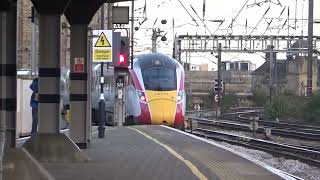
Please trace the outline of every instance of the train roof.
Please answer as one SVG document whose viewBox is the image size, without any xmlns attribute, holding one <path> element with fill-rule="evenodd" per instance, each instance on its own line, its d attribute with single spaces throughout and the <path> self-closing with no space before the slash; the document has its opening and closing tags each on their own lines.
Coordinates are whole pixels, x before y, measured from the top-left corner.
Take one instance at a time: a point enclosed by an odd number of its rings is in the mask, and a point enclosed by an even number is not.
<svg viewBox="0 0 320 180">
<path fill-rule="evenodd" d="M 177 67 L 178 63 L 176 60 L 166 55 L 159 53 L 152 53 L 144 55 L 137 57 L 138 61 L 139 60 L 140 67 L 143 68 L 144 68 L 152 66 L 158 66 L 167 67 L 173 69 L 174 69 Z"/>
</svg>

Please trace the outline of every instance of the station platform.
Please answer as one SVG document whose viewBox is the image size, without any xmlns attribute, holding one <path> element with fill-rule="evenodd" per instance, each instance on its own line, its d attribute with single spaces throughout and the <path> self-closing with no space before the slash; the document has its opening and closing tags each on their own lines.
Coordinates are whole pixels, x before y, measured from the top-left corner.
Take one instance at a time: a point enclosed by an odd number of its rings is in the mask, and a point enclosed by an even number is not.
<svg viewBox="0 0 320 180">
<path fill-rule="evenodd" d="M 279 171 L 253 162 L 247 159 L 215 145 L 210 142 L 205 140 L 174 129 L 163 126 L 131 126 L 129 127 L 111 128 L 106 131 L 105 138 L 97 138 L 97 134 L 94 134 L 89 147 L 82 151 L 87 155 L 90 160 L 84 163 L 42 163 L 45 169 L 57 180 L 120 180 L 124 179 L 137 180 L 154 180 L 209 179 L 246 180 L 257 180 L 292 179 Z"/>
</svg>

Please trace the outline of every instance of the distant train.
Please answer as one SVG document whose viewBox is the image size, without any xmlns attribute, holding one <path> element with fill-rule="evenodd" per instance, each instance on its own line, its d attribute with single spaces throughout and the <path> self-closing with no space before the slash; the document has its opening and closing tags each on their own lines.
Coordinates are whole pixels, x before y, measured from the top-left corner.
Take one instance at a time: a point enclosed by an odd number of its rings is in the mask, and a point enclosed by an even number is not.
<svg viewBox="0 0 320 180">
<path fill-rule="evenodd" d="M 184 84 L 185 80 L 184 70 L 181 64 L 180 64 L 175 60 L 165 55 L 158 53 L 152 53 L 150 54 L 143 55 L 134 59 L 133 66 L 130 70 L 131 82 L 127 89 L 126 113 L 132 118 L 135 123 L 140 124 L 152 124 L 157 125 L 164 124 L 179 129 L 184 129 L 184 124 L 186 104 L 185 88 Z"/>
</svg>

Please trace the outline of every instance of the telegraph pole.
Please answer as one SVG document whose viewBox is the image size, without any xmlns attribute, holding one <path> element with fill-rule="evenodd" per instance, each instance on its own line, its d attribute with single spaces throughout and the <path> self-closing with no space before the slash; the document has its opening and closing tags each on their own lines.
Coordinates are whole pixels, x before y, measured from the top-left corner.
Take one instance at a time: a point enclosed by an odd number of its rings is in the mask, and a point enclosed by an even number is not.
<svg viewBox="0 0 320 180">
<path fill-rule="evenodd" d="M 308 29 L 308 52 L 307 69 L 307 84 L 306 95 L 309 96 L 307 97 L 312 96 L 312 78 L 313 72 L 312 74 L 313 56 L 313 0 L 309 0 L 309 6 Z"/>
</svg>

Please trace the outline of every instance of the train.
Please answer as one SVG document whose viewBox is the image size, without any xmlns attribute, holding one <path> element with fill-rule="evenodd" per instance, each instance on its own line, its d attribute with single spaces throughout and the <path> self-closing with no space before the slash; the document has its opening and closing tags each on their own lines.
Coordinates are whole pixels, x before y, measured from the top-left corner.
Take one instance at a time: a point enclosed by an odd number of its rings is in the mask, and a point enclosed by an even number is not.
<svg viewBox="0 0 320 180">
<path fill-rule="evenodd" d="M 185 80 L 184 70 L 181 64 L 174 59 L 166 55 L 159 53 L 149 53 L 151 54 L 140 55 L 134 58 L 133 67 L 128 67 L 128 76 L 126 79 L 125 100 L 125 124 L 146 124 L 157 125 L 164 124 L 179 129 L 184 130 L 184 124 L 186 104 L 185 88 L 184 84 Z M 114 107 L 116 95 L 115 88 L 115 82 L 114 69 L 105 67 L 104 72 L 105 81 L 104 88 L 104 93 L 106 117 L 106 125 L 115 125 L 113 118 Z M 91 83 L 92 123 L 97 125 L 100 95 L 100 70 L 101 72 L 100 64 L 92 64 Z M 60 92 L 61 98 L 61 112 L 66 112 L 69 108 L 69 89 L 70 83 L 69 76 L 70 72 L 69 68 L 61 68 Z M 31 114 L 29 104 L 30 98 L 30 92 L 29 85 L 33 77 L 28 72 L 23 75 L 24 71 L 18 71 L 19 77 L 25 85 L 19 87 L 24 104 L 25 109 L 22 113 Z M 24 123 L 21 126 L 19 133 L 23 135 L 28 134 L 31 127 L 31 115 L 28 120 L 24 119 Z M 66 128 L 66 117 L 61 115 L 61 128 Z"/>
<path fill-rule="evenodd" d="M 133 67 L 129 69 L 130 80 L 126 90 L 127 98 L 126 103 L 126 113 L 135 124 L 146 124 L 159 125 L 164 124 L 179 129 L 184 130 L 184 125 L 186 105 L 185 84 L 185 78 L 184 69 L 180 63 L 174 59 L 166 55 L 159 53 L 148 53 L 150 54 L 141 55 L 133 59 Z"/>
</svg>

